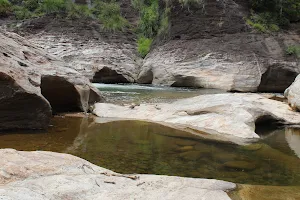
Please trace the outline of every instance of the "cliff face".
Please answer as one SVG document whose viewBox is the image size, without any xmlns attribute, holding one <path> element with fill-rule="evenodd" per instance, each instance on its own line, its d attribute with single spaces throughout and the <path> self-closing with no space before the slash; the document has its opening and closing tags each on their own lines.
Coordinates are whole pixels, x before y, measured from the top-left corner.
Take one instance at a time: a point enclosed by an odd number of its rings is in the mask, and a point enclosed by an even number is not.
<svg viewBox="0 0 300 200">
<path fill-rule="evenodd" d="M 285 56 L 285 50 L 289 45 L 300 44 L 300 35 L 295 31 L 284 32 L 273 35 L 269 34 L 255 33 L 245 22 L 249 9 L 246 1 L 242 0 L 237 1 L 233 0 L 223 1 L 210 0 L 201 5 L 184 8 L 179 4 L 173 4 L 171 12 L 171 26 L 170 31 L 171 39 L 167 42 L 153 48 L 144 61 L 142 69 L 139 75 L 138 82 L 143 83 L 164 84 L 174 86 L 190 86 L 195 87 L 218 88 L 233 91 L 249 91 L 282 92 L 291 84 L 299 72 L 300 68 L 298 60 L 292 57 Z"/>
<path fill-rule="evenodd" d="M 170 5 L 169 28 L 168 40 L 163 42 L 155 42 L 150 52 L 144 60 L 138 57 L 136 47 L 137 39 L 136 34 L 131 27 L 122 32 L 111 32 L 103 30 L 100 24 L 92 20 L 88 21 L 80 20 L 75 21 L 63 19 L 52 19 L 48 17 L 34 19 L 23 24 L 23 33 L 29 41 L 36 44 L 51 53 L 69 63 L 71 67 L 79 72 L 94 82 L 115 83 L 128 83 L 133 82 L 174 86 L 218 88 L 230 91 L 258 92 L 283 92 L 294 80 L 300 71 L 299 60 L 295 57 L 286 55 L 285 50 L 288 46 L 300 44 L 299 27 L 277 33 L 267 34 L 259 33 L 251 28 L 245 21 L 249 14 L 250 10 L 247 0 L 206 0 L 199 4 L 184 6 L 177 1 L 173 0 Z M 135 27 L 139 18 L 139 14 L 131 5 L 131 0 L 122 0 L 120 3 L 122 15 Z"/>
</svg>

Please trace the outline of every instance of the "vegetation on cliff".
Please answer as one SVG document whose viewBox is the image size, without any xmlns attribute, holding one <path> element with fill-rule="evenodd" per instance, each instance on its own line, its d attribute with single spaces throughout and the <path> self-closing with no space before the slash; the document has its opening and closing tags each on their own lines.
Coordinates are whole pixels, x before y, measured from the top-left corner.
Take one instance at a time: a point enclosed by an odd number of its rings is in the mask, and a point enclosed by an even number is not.
<svg viewBox="0 0 300 200">
<path fill-rule="evenodd" d="M 251 8 L 252 10 L 251 15 L 247 22 L 251 26 L 261 32 L 270 32 L 279 31 L 280 27 L 284 28 L 288 27 L 291 22 L 296 22 L 300 21 L 300 0 L 251 0 Z"/>
<path fill-rule="evenodd" d="M 74 4 L 71 0 L 0 0 L 0 17 L 13 17 L 18 20 L 28 19 L 45 15 L 53 15 L 59 17 L 64 17 L 72 20 L 77 19 L 97 20 L 102 26 L 104 30 L 111 31 L 124 31 L 128 26 L 137 36 L 137 49 L 141 57 L 145 57 L 151 49 L 152 43 L 156 43 L 167 38 L 169 33 L 170 21 L 169 17 L 175 4 L 181 4 L 183 12 L 185 10 L 192 12 L 195 8 L 200 9 L 205 13 L 205 7 L 210 0 L 131 0 L 131 6 L 138 14 L 138 18 L 137 23 L 130 24 L 122 12 L 120 5 L 124 3 L 122 0 L 93 0 L 91 5 Z M 300 0 L 250 0 L 251 15 L 245 20 L 249 25 L 260 32 L 267 33 L 279 31 L 282 28 L 286 28 L 291 23 L 300 21 Z"/>
</svg>

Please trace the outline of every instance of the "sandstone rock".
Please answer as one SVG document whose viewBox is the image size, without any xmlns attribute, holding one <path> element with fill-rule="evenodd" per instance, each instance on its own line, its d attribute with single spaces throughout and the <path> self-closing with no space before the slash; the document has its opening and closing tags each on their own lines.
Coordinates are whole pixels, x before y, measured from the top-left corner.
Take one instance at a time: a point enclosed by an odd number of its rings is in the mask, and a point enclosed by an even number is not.
<svg viewBox="0 0 300 200">
<path fill-rule="evenodd" d="M 202 4 L 197 6 L 194 4 L 184 9 L 180 4 L 173 3 L 171 11 L 170 22 L 172 25 L 170 28 L 170 39 L 166 43 L 155 46 L 145 59 L 137 80 L 140 83 L 145 83 L 160 84 L 174 86 L 215 88 L 224 89 L 230 91 L 239 91 L 282 92 L 289 86 L 300 71 L 300 67 L 299 63 L 296 59 L 288 58 L 284 52 L 288 45 L 295 45 L 300 43 L 300 38 L 296 31 L 292 31 L 288 33 L 283 33 L 273 36 L 252 32 L 250 28 L 245 22 L 244 18 L 248 18 L 249 10 L 248 1 L 228 0 L 230 1 L 207 1 Z"/>
<path fill-rule="evenodd" d="M 21 129 L 30 127 L 32 129 L 42 129 L 47 127 L 50 120 L 51 114 L 51 107 L 47 100 L 42 96 L 38 88 L 32 85 L 29 81 L 29 77 L 25 74 L 23 70 L 12 65 L 7 65 L 6 61 L 0 54 L 0 111 L 1 115 L 0 120 L 0 130 Z"/>
<path fill-rule="evenodd" d="M 7 33 L 0 33 L 0 59 L 1 89 L 0 98 L 2 103 L 0 110 L 3 114 L 0 120 L 0 130 L 5 129 L 28 129 L 45 128 L 48 124 L 51 113 L 51 108 L 55 111 L 87 111 L 90 102 L 100 101 L 100 93 L 90 83 L 87 79 L 74 70 L 70 68 L 63 62 L 54 58 L 16 34 L 5 32 Z"/>
<path fill-rule="evenodd" d="M 255 132 L 255 124 L 259 124 L 265 120 L 278 121 L 288 124 L 300 124 L 300 114 L 296 112 L 291 111 L 286 103 L 269 99 L 257 94 L 226 93 L 228 94 L 223 94 L 203 95 L 191 98 L 181 100 L 168 104 L 164 103 L 156 104 L 142 104 L 134 109 L 105 103 L 99 103 L 95 105 L 94 114 L 100 117 L 104 117 L 147 120 L 153 121 L 189 131 L 195 131 L 194 133 L 203 137 L 218 136 L 218 139 L 229 140 L 240 144 L 260 137 Z M 161 108 L 159 111 L 155 108 L 157 105 Z"/>
<path fill-rule="evenodd" d="M 94 165 L 82 159 L 69 155 L 50 152 L 42 152 L 38 151 L 32 152 L 23 152 L 10 149 L 0 149 L 1 160 L 0 163 L 1 168 L 0 173 L 0 195 L 2 199 L 28 199 L 32 200 L 61 199 L 80 199 L 84 200 L 111 199 L 120 199 L 124 200 L 129 199 L 172 199 L 189 200 L 198 199 L 209 200 L 213 199 L 218 200 L 231 200 L 225 192 L 235 189 L 235 184 L 223 181 L 208 179 L 184 178 L 168 176 L 144 175 L 122 175 Z"/>
<path fill-rule="evenodd" d="M 300 108 L 300 74 L 295 80 L 292 85 L 288 88 L 287 88 L 285 92 L 285 96 L 288 100 L 289 105 L 293 108 L 291 109 L 298 110 L 299 112 Z"/>
<path fill-rule="evenodd" d="M 74 69 L 86 77 L 93 82 L 110 83 L 131 83 L 135 81 L 139 72 L 140 65 L 142 59 L 137 56 L 136 49 L 135 35 L 129 31 L 121 32 L 112 32 L 103 30 L 100 25 L 91 20 L 76 20 L 72 21 L 63 19 L 54 19 L 47 17 L 44 17 L 32 20 L 27 24 L 23 24 L 22 27 L 25 33 L 25 37 L 32 43 L 43 48 L 49 53 L 58 57 L 70 64 L 70 67 Z M 127 5 L 131 11 L 126 11 L 126 15 L 129 16 L 136 12 L 134 12 L 130 2 L 120 2 L 124 3 L 120 9 L 124 9 Z"/>
</svg>

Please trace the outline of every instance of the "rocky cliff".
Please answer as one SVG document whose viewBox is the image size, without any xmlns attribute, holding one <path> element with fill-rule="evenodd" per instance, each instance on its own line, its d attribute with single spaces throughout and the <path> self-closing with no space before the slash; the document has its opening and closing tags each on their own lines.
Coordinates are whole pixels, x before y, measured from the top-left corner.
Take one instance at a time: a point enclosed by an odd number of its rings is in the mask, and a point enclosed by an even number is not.
<svg viewBox="0 0 300 200">
<path fill-rule="evenodd" d="M 88 21 L 73 21 L 61 19 L 41 18 L 31 20 L 23 24 L 21 31 L 29 40 L 57 56 L 70 63 L 72 67 L 94 82 L 113 83 L 124 83 L 133 82 L 160 85 L 213 88 L 218 88 L 230 91 L 257 92 L 283 92 L 294 80 L 300 71 L 299 60 L 293 56 L 287 56 L 285 53 L 286 47 L 300 44 L 299 25 L 293 25 L 290 30 L 271 33 L 261 33 L 254 30 L 246 23 L 250 10 L 249 1 L 245 0 L 206 0 L 201 3 L 184 6 L 177 1 L 171 1 L 170 10 L 168 38 L 163 41 L 155 40 L 150 52 L 142 62 L 136 51 L 136 35 L 132 28 L 127 29 L 123 32 L 111 32 L 103 30 L 99 24 L 92 20 Z M 122 0 L 120 3 L 122 14 L 134 28 L 137 23 L 139 15 L 128 0 Z"/>
<path fill-rule="evenodd" d="M 238 91 L 283 92 L 293 81 L 299 72 L 300 68 L 299 62 L 296 58 L 285 56 L 285 50 L 288 46 L 300 43 L 299 29 L 271 34 L 264 34 L 255 32 L 246 24 L 245 20 L 249 13 L 248 1 L 238 0 L 220 1 L 210 0 L 201 5 L 184 8 L 178 3 L 174 3 L 172 7 L 170 19 L 170 40 L 160 45 L 153 47 L 151 51 L 145 59 L 137 81 L 140 83 L 162 84 L 174 86 L 200 87 L 211 88 L 219 88 L 231 91 Z"/>
</svg>

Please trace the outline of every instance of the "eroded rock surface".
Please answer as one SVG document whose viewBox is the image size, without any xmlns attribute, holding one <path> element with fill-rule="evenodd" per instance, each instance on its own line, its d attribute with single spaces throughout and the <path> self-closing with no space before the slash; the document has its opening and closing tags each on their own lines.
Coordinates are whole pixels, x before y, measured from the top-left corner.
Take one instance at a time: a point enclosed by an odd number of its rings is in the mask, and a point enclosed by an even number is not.
<svg viewBox="0 0 300 200">
<path fill-rule="evenodd" d="M 51 107 L 53 111 L 87 111 L 89 104 L 100 100 L 100 93 L 90 84 L 89 80 L 63 62 L 57 59 L 36 47 L 17 34 L 5 32 L 0 34 L 0 76 L 1 84 L 0 99 L 1 103 L 0 108 L 1 115 L 0 120 L 0 130 L 7 129 L 36 129 L 45 128 L 48 124 L 51 113 Z"/>
<path fill-rule="evenodd" d="M 197 6 L 194 4 L 186 8 L 174 2 L 171 12 L 170 23 L 171 23 L 170 34 L 171 39 L 165 43 L 154 47 L 145 59 L 137 81 L 140 83 L 146 83 L 161 84 L 173 86 L 203 87 L 208 88 L 218 88 L 230 91 L 249 91 L 272 92 L 282 92 L 289 86 L 300 71 L 300 65 L 296 58 L 285 56 L 285 49 L 291 45 L 296 45 L 300 43 L 300 38 L 296 30 L 285 33 L 270 35 L 268 34 L 256 33 L 246 24 L 245 19 L 248 17 L 249 11 L 248 1 L 228 0 L 230 1 L 201 1 L 205 3 Z"/>
<path fill-rule="evenodd" d="M 71 65 L 69 66 L 79 72 L 93 82 L 110 83 L 133 83 L 137 78 L 142 59 L 138 57 L 136 49 L 135 35 L 129 31 L 121 32 L 111 32 L 103 30 L 97 22 L 82 20 L 84 21 L 77 20 L 73 21 L 61 19 L 54 20 L 50 18 L 44 17 L 45 18 L 36 19 L 31 21 L 27 24 L 23 24 L 23 33 L 28 40 L 38 46 L 43 48 L 48 52 L 60 58 Z M 125 5 L 122 5 L 124 10 L 131 2 L 123 1 Z M 125 12 L 131 12 L 129 10 Z"/>
<path fill-rule="evenodd" d="M 191 98 L 181 100 L 168 104 L 164 103 L 154 104 L 142 104 L 133 108 L 129 106 L 121 106 L 105 103 L 97 103 L 93 112 L 100 117 L 105 117 L 147 120 L 174 125 L 183 128 L 198 130 L 224 137 L 234 142 L 239 143 L 260 137 L 255 132 L 255 124 L 265 122 L 279 122 L 289 124 L 300 124 L 300 114 L 296 112 L 291 111 L 289 106 L 285 103 L 269 99 L 257 94 L 248 94 L 234 93 L 232 94 L 223 94 L 203 95 Z"/>
<path fill-rule="evenodd" d="M 288 100 L 289 105 L 295 110 L 300 111 L 300 74 L 295 80 L 291 86 L 285 91 L 285 96 Z"/>
<path fill-rule="evenodd" d="M 84 200 L 111 199 L 118 199 L 122 200 L 131 199 L 166 199 L 191 200 L 195 199 L 210 200 L 230 200 L 225 191 L 229 191 L 235 189 L 235 184 L 227 182 L 210 179 L 204 179 L 186 178 L 167 176 L 145 175 L 126 175 L 118 174 L 106 169 L 94 165 L 82 159 L 67 154 L 63 154 L 37 151 L 33 152 L 23 152 L 10 149 L 0 149 L 1 160 L 0 163 L 1 168 L 0 173 L 0 197 L 3 199 L 28 199 L 32 200 L 61 199 L 80 199 Z"/>
</svg>

